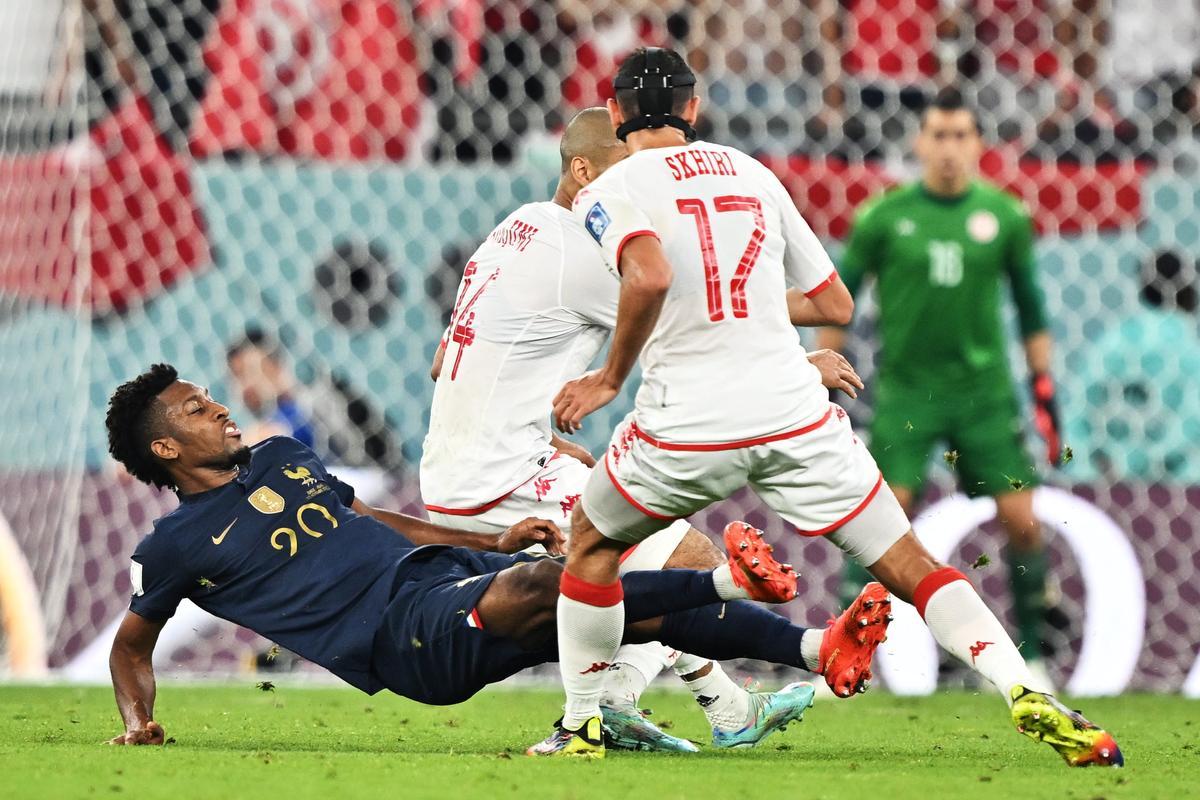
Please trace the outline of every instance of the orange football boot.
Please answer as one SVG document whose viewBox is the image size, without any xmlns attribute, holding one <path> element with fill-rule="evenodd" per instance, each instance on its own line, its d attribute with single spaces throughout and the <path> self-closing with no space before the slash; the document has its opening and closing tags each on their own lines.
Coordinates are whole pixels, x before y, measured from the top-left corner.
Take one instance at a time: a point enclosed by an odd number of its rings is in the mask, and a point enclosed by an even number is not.
<svg viewBox="0 0 1200 800">
<path fill-rule="evenodd" d="M 836 695 L 845 699 L 857 692 L 865 692 L 872 677 L 871 664 L 875 650 L 886 638 L 888 625 L 892 619 L 890 594 L 879 582 L 872 582 L 867 584 L 853 603 L 837 619 L 831 619 L 823 637 L 819 652 L 819 672 Z"/>
<path fill-rule="evenodd" d="M 772 555 L 773 548 L 762 539 L 762 532 L 741 521 L 734 521 L 725 527 L 724 540 L 733 581 L 740 588 L 744 589 L 753 600 L 772 603 L 783 603 L 794 599 L 797 592 L 797 576 L 791 564 L 781 564 Z"/>
</svg>

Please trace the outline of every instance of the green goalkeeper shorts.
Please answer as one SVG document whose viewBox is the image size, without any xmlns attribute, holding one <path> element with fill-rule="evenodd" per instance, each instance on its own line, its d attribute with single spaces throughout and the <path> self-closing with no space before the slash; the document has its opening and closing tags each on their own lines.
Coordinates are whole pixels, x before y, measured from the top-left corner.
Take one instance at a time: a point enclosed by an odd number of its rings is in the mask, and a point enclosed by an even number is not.
<svg viewBox="0 0 1200 800">
<path fill-rule="evenodd" d="M 934 451 L 957 476 L 960 488 L 970 497 L 995 496 L 1039 483 L 1036 468 L 1024 446 L 1019 407 L 1011 384 L 992 384 L 967 391 L 943 392 L 880 382 L 872 425 L 870 450 L 890 486 L 908 489 L 919 497 Z"/>
</svg>

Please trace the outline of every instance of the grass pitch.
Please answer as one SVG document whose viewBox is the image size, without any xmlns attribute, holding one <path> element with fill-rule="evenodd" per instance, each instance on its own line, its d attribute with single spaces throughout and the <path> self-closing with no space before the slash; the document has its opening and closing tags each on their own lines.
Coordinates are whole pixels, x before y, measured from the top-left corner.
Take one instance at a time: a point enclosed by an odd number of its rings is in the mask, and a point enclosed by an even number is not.
<svg viewBox="0 0 1200 800">
<path fill-rule="evenodd" d="M 460 706 L 431 709 L 384 693 L 371 698 L 348 689 L 282 686 L 263 693 L 248 679 L 243 685 L 201 686 L 160 685 L 156 713 L 174 743 L 162 748 L 115 748 L 101 744 L 120 730 L 110 689 L 0 686 L 0 798 L 136 797 L 199 800 L 203 798 L 487 798 L 807 798 L 1023 798 L 1132 799 L 1196 797 L 1200 780 L 1200 703 L 1175 697 L 1136 695 L 1083 702 L 1086 712 L 1114 732 L 1127 757 L 1126 769 L 1069 770 L 1051 750 L 1014 733 L 998 696 L 958 693 L 915 699 L 870 694 L 847 701 L 820 698 L 803 723 L 772 737 L 757 750 L 726 752 L 706 748 L 694 755 L 610 753 L 606 761 L 586 763 L 528 759 L 523 747 L 543 737 L 557 713 L 559 694 L 549 690 L 490 690 Z M 707 726 L 688 695 L 653 690 L 643 701 L 676 734 L 707 742 Z"/>
</svg>

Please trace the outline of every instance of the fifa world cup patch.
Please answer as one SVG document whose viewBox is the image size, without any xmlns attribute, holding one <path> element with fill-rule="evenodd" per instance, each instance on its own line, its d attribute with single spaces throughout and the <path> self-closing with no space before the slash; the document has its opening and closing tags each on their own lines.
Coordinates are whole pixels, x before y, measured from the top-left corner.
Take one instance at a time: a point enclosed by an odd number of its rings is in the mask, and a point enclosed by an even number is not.
<svg viewBox="0 0 1200 800">
<path fill-rule="evenodd" d="M 611 222 L 611 218 L 602 206 L 600 202 L 596 202 L 589 210 L 585 220 L 585 225 L 588 231 L 599 244 L 604 233 Z"/>
</svg>

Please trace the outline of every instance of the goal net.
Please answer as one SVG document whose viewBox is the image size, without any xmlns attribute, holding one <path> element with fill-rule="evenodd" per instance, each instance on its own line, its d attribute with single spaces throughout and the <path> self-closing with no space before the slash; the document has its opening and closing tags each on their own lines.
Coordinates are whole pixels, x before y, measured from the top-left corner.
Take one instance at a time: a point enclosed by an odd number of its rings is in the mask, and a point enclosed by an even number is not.
<svg viewBox="0 0 1200 800">
<path fill-rule="evenodd" d="M 1055 338 L 1055 372 L 1071 461 L 1049 476 L 1035 502 L 1049 529 L 1053 578 L 1066 619 L 1051 666 L 1055 678 L 1077 691 L 1180 690 L 1193 665 L 1200 633 L 1200 354 L 1196 265 L 1200 244 L 1200 19 L 1192 1 L 1167 2 L 1171 12 L 1147 16 L 1133 0 L 796 0 L 670 0 L 41 0 L 0 9 L 0 528 L 12 531 L 0 575 L 28 575 L 40 620 L 0 634 L 1 675 L 29 675 L 44 667 L 78 679 L 101 679 L 112 625 L 129 602 L 128 563 L 135 543 L 176 500 L 133 481 L 108 458 L 102 415 L 111 389 L 155 361 L 169 361 L 229 402 L 249 433 L 297 432 L 356 482 L 368 501 L 421 514 L 416 472 L 432 389 L 427 373 L 467 257 L 495 223 L 518 204 L 549 197 L 557 174 L 557 136 L 572 113 L 608 98 L 615 63 L 639 45 L 668 45 L 684 52 L 700 78 L 702 137 L 754 153 L 777 173 L 836 258 L 856 207 L 870 195 L 916 175 L 910 149 L 920 109 L 940 86 L 957 85 L 979 110 L 988 147 L 981 173 L 1023 198 L 1037 220 L 1037 261 Z M 969 572 L 991 604 L 1010 613 L 1001 537 L 986 504 L 956 498 L 952 475 L 938 457 L 916 531 L 964 570 L 990 553 L 991 565 Z M 764 528 L 803 574 L 801 597 L 787 612 L 818 625 L 836 608 L 841 557 L 826 541 L 796 538 L 751 495 L 739 495 L 696 518 L 709 532 L 738 517 Z M 190 609 L 167 628 L 160 670 L 234 674 L 270 644 Z M 916 633 L 894 636 L 884 678 L 900 691 L 926 691 L 937 678 L 937 662 Z M 873 375 L 873 300 L 862 296 L 850 352 L 869 385 Z M 588 424 L 582 442 L 598 451 L 631 401 L 628 393 Z M 869 395 L 843 404 L 864 431 L 872 410 Z M 42 640 L 41 655 L 16 663 L 14 643 Z M 0 620 L 34 616 L 11 613 L 20 601 L 0 591 Z M 1013 364 L 1022 388 L 1024 365 L 1014 332 Z"/>
</svg>

